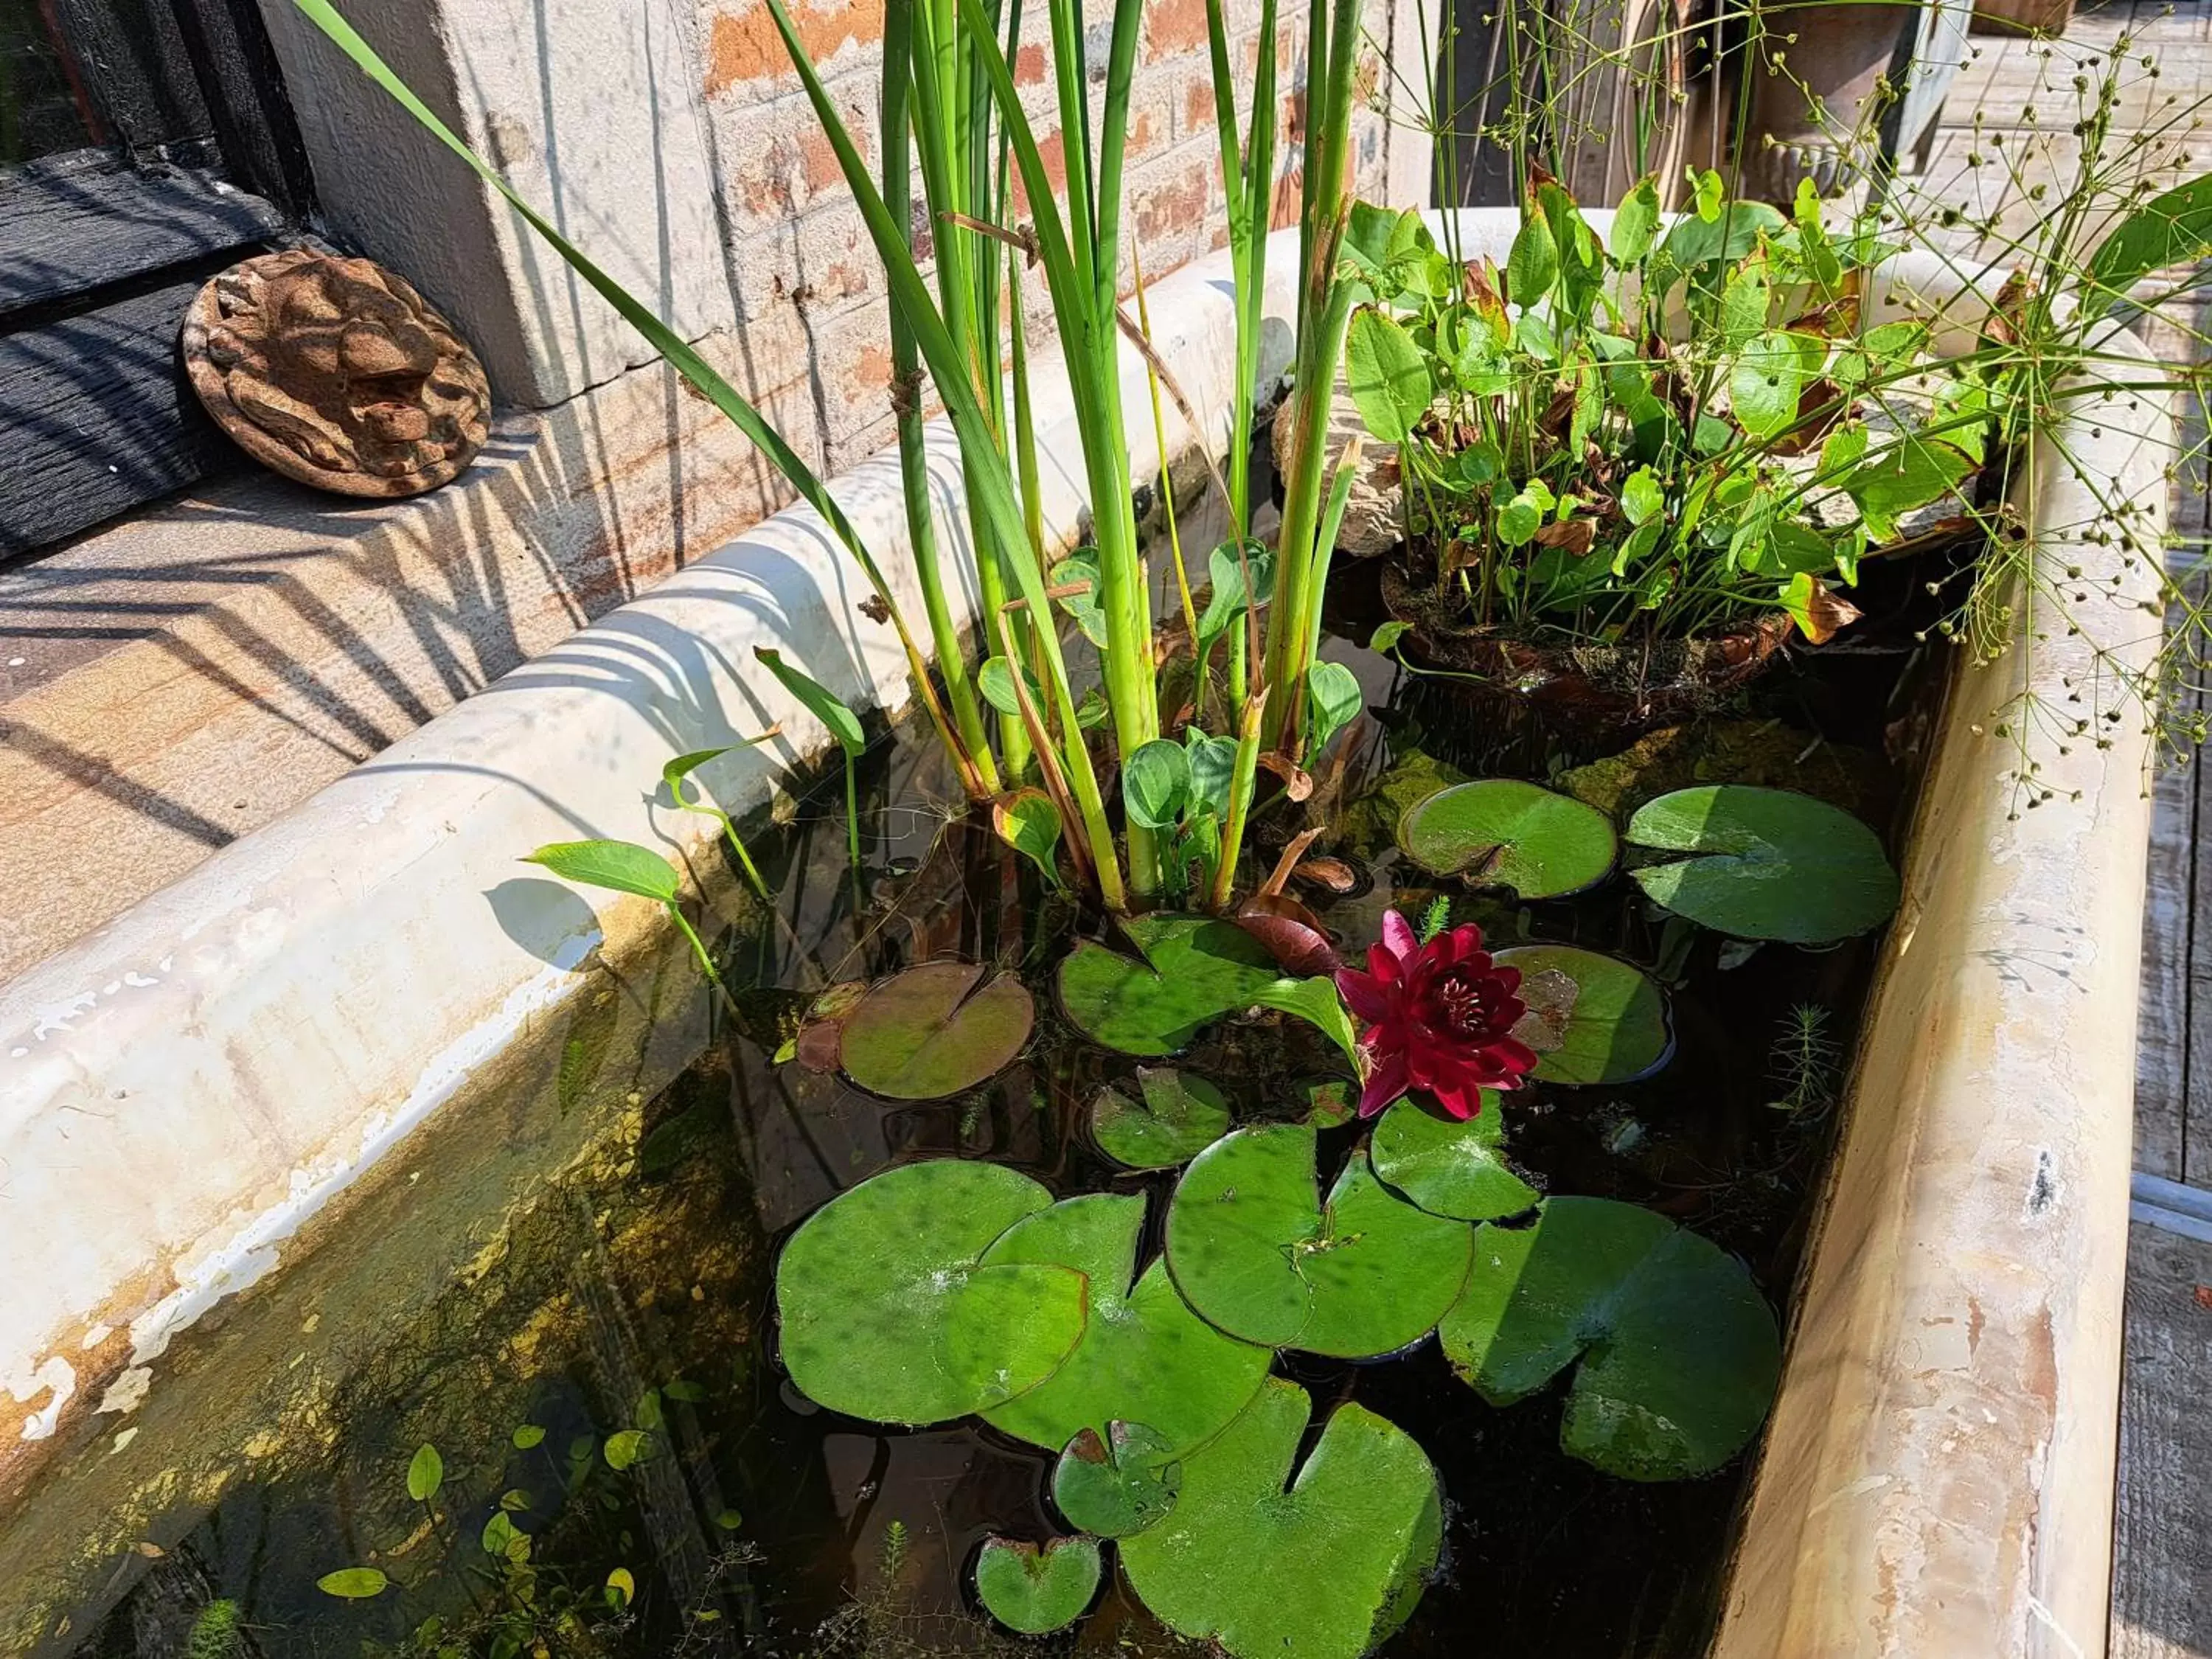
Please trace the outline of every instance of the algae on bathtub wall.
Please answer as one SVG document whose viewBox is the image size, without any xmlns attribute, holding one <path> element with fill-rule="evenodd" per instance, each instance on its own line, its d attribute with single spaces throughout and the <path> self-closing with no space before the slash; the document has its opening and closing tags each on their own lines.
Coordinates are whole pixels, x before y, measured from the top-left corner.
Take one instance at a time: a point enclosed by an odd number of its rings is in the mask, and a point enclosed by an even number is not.
<svg viewBox="0 0 2212 1659">
<path fill-rule="evenodd" d="M 424 1441 L 445 1446 L 449 1461 L 504 1443 L 548 1377 L 607 1368 L 617 1352 L 593 1333 L 606 1320 L 650 1327 L 680 1298 L 686 1338 L 710 1343 L 727 1370 L 756 1352 L 751 1286 L 766 1258 L 732 1146 L 641 1183 L 636 1170 L 660 1121 L 646 1120 L 647 1103 L 706 1046 L 705 1005 L 681 948 L 652 939 L 602 955 L 530 1043 L 491 1062 L 309 1228 L 281 1245 L 278 1267 L 186 1329 L 107 1404 L 125 1406 L 69 1426 L 35 1481 L 0 1497 L 0 1651 L 69 1652 L 179 1549 L 210 1512 L 268 1507 L 267 1493 L 342 1489 L 367 1547 L 399 1549 L 421 1524 L 394 1473 Z M 301 1561 L 309 1602 L 314 1577 L 350 1560 Z"/>
</svg>

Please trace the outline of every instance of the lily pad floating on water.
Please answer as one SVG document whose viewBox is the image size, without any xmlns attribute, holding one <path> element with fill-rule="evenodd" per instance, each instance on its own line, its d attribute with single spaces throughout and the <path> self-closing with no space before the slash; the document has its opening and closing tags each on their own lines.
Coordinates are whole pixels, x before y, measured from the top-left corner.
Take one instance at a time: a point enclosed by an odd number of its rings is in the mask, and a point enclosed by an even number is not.
<svg viewBox="0 0 2212 1659">
<path fill-rule="evenodd" d="M 944 961 L 909 968 L 875 984 L 842 1020 L 840 1063 L 848 1078 L 863 1089 L 893 1100 L 930 1100 L 956 1095 L 982 1083 L 1013 1060 L 1034 1027 L 1035 1008 L 1028 990 L 1010 973 L 990 975 L 981 964 Z"/>
<path fill-rule="evenodd" d="M 977 1594 L 986 1609 L 1001 1624 L 1022 1634 L 1039 1635 L 1064 1628 L 1080 1616 L 1096 1595 L 1103 1572 L 1097 1541 L 1085 1536 L 1055 1540 L 1043 1546 L 994 1537 L 985 1542 L 976 1569 Z"/>
<path fill-rule="evenodd" d="M 913 1425 L 945 1421 L 994 1407 L 1039 1384 L 1061 1367 L 1085 1334 L 1086 1285 L 1082 1272 L 1036 1262 L 983 1267 L 979 1258 L 1012 1224 L 1052 1204 L 1048 1190 L 1015 1170 L 983 1163 L 945 1159 L 895 1167 L 848 1190 L 812 1215 L 792 1237 L 778 1261 L 775 1288 L 782 1358 L 795 1387 L 820 1407 L 871 1420 Z"/>
<path fill-rule="evenodd" d="M 1308 1123 L 1259 1126 L 1235 1131 L 1199 1156 L 1184 1173 L 1171 1200 L 1167 1224 L 1167 1261 L 1182 1296 L 1210 1323 L 1245 1341 L 1344 1358 L 1367 1358 L 1394 1352 L 1421 1339 L 1457 1298 L 1471 1261 L 1472 1232 L 1466 1224 L 1431 1215 L 1397 1198 L 1376 1176 L 1364 1150 L 1354 1155 L 1322 1205 L 1316 1176 L 1316 1131 Z"/>
<path fill-rule="evenodd" d="M 1174 1447 L 1147 1426 L 1115 1421 L 1104 1438 L 1087 1427 L 1069 1443 L 1054 1468 L 1051 1494 L 1060 1511 L 1072 1525 L 1097 1536 L 1118 1539 L 1134 1535 L 1164 1517 L 1176 1503 L 1182 1474 Z"/>
<path fill-rule="evenodd" d="M 1520 780 L 1491 778 L 1451 786 L 1418 802 L 1404 813 L 1398 828 L 1399 844 L 1413 860 L 1434 873 L 1459 876 L 1476 884 L 1509 888 L 1523 899 L 1542 899 L 1581 890 L 1602 879 L 1613 866 L 1619 846 L 1609 818 L 1584 803 Z"/>
<path fill-rule="evenodd" d="M 1164 1261 L 1155 1261 L 1139 1277 L 1136 1266 L 1146 1201 L 1137 1195 L 1095 1194 L 1062 1201 L 1018 1221 L 982 1254 L 985 1273 L 1025 1267 L 1077 1272 L 1088 1282 L 1088 1318 L 1080 1340 L 1061 1365 L 1041 1385 L 982 1411 L 994 1427 L 1050 1450 L 1058 1451 L 1085 1430 L 1109 1436 L 1114 1420 L 1142 1423 L 1172 1449 L 1195 1444 L 1216 1433 L 1245 1406 L 1267 1372 L 1271 1353 L 1215 1329 L 1183 1302 Z"/>
<path fill-rule="evenodd" d="M 1561 1085 L 1619 1085 L 1646 1075 L 1663 1061 L 1673 1048 L 1664 998 L 1653 981 L 1626 962 L 1576 947 L 1548 944 L 1512 947 L 1496 953 L 1496 965 L 1519 969 L 1531 1013 L 1516 1032 L 1539 1054 L 1534 1077 Z"/>
<path fill-rule="evenodd" d="M 1764 1421 L 1778 1379 L 1780 1347 L 1774 1316 L 1741 1264 L 1708 1241 L 1638 1206 L 1600 1199 L 1555 1198 L 1546 1200 L 1534 1225 L 1511 1229 L 1486 1224 L 1476 1231 L 1476 1261 L 1462 1299 L 1442 1320 L 1439 1341 L 1455 1370 L 1490 1404 L 1508 1406 L 1535 1392 L 1571 1364 L 1577 1365 L 1559 1432 L 1563 1450 L 1615 1476 L 1649 1482 L 1711 1474 L 1738 1455 Z"/>
<path fill-rule="evenodd" d="M 1186 1163 L 1230 1129 L 1231 1112 L 1219 1090 L 1206 1079 L 1168 1067 L 1139 1067 L 1136 1074 L 1141 1099 L 1133 1099 L 1124 1089 L 1111 1085 L 1102 1087 L 1091 1103 L 1091 1133 L 1108 1157 L 1132 1170 L 1169 1169 Z"/>
<path fill-rule="evenodd" d="M 1677 790 L 1645 804 L 1632 817 L 1626 837 L 1635 846 L 1689 855 L 1637 868 L 1631 874 L 1651 899 L 1692 921 L 1734 937 L 1804 944 L 1826 943 L 1863 933 L 1888 920 L 1899 902 L 1899 881 L 1874 831 L 1856 817 L 1814 797 L 1787 791 L 1736 785 L 1712 785 Z"/>
<path fill-rule="evenodd" d="M 1387 1185 L 1431 1214 L 1470 1222 L 1488 1221 L 1520 1214 L 1536 1203 L 1541 1194 L 1518 1175 L 1504 1155 L 1504 1134 L 1498 1091 L 1484 1090 L 1480 1113 L 1466 1121 L 1441 1119 L 1402 1099 L 1382 1114 L 1374 1131 L 1369 1156 L 1376 1176 Z"/>
<path fill-rule="evenodd" d="M 1297 1384 L 1273 1378 L 1222 1435 L 1186 1458 L 1180 1496 L 1169 1516 L 1121 1543 L 1121 1559 L 1130 1584 L 1151 1611 L 1180 1636 L 1218 1644 L 1234 1659 L 1361 1659 L 1409 1617 L 1437 1557 L 1442 1534 L 1442 1497 L 1435 1471 L 1418 1443 L 1396 1426 L 1352 1403 L 1336 1408 L 1293 1481 L 1293 1464 L 1311 1414 L 1311 1401 Z"/>
<path fill-rule="evenodd" d="M 1356 1039 L 1331 982 L 1326 978 L 1297 979 L 1285 976 L 1261 943 L 1232 922 L 1210 918 L 1154 914 L 1127 921 L 1124 931 L 1141 955 L 1136 958 L 1093 941 L 1080 941 L 1062 962 L 1057 975 L 1060 1003 L 1072 1022 L 1086 1036 L 1109 1048 L 1141 1056 L 1167 1056 L 1188 1046 L 1207 1024 L 1242 1010 L 1261 1006 L 1293 1014 L 1314 1024 L 1352 1057 Z"/>
</svg>

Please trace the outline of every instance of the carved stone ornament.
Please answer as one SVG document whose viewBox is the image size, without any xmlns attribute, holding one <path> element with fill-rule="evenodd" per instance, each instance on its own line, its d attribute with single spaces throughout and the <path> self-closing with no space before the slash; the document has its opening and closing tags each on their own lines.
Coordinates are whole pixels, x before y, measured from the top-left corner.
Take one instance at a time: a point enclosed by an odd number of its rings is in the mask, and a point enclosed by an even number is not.
<svg viewBox="0 0 2212 1659">
<path fill-rule="evenodd" d="M 181 338 L 183 356 L 194 390 L 215 422 L 255 459 L 287 477 L 338 494 L 387 498 L 415 495 L 447 483 L 466 467 L 487 437 L 490 397 L 482 364 L 451 325 L 402 278 L 368 260 L 295 249 L 246 258 L 205 283 L 186 312 Z"/>
</svg>

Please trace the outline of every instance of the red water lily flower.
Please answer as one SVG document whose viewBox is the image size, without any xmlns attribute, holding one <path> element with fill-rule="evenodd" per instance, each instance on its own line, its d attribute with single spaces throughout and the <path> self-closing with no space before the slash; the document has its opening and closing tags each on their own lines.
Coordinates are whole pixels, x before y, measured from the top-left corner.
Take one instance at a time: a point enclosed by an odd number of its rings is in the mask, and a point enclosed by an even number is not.
<svg viewBox="0 0 2212 1659">
<path fill-rule="evenodd" d="M 1462 925 L 1422 944 L 1401 915 L 1389 910 L 1383 915 L 1382 943 L 1370 949 L 1366 972 L 1348 969 L 1337 972 L 1334 983 L 1349 1010 L 1370 1026 L 1359 1041 L 1367 1076 L 1358 1109 L 1361 1117 L 1375 1115 L 1412 1089 L 1425 1091 L 1450 1116 L 1465 1121 L 1478 1113 L 1482 1088 L 1512 1088 L 1536 1063 L 1537 1054 L 1511 1033 L 1526 1012 L 1518 969 L 1495 966 L 1476 925 Z"/>
</svg>

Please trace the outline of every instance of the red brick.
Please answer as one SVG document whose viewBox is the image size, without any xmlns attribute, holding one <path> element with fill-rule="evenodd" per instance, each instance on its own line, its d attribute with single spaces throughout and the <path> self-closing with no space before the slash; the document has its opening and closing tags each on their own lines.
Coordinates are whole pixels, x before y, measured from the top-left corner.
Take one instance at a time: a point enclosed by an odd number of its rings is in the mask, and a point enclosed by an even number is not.
<svg viewBox="0 0 2212 1659">
<path fill-rule="evenodd" d="M 739 10 L 716 15 L 709 34 L 705 92 L 710 98 L 741 83 L 793 75 L 788 54 L 766 5 L 757 1 Z M 880 40 L 883 23 L 883 0 L 858 0 L 849 5 L 836 0 L 817 6 L 802 2 L 792 10 L 801 45 L 817 66 L 823 66 L 848 47 L 869 45 Z"/>
<path fill-rule="evenodd" d="M 1209 39 L 1206 0 L 1153 0 L 1145 11 L 1146 62 L 1149 64 L 1174 55 L 1205 47 Z"/>
</svg>

